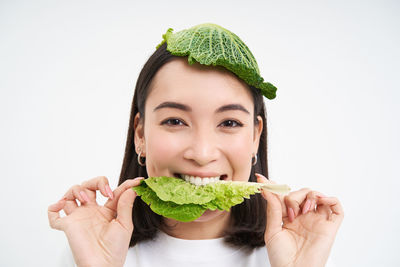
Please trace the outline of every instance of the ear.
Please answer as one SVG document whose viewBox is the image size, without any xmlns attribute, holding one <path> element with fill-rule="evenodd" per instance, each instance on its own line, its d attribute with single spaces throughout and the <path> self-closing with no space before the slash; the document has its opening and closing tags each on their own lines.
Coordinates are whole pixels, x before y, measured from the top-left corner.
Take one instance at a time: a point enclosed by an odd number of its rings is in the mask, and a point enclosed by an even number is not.
<svg viewBox="0 0 400 267">
<path fill-rule="evenodd" d="M 257 154 L 259 145 L 259 143 L 263 128 L 263 121 L 261 117 L 262 116 L 257 116 L 257 121 L 259 122 L 255 124 L 254 127 L 254 131 L 253 146 L 253 150 L 255 154 Z"/>
<path fill-rule="evenodd" d="M 145 157 L 145 147 L 144 128 L 144 122 L 140 115 L 140 113 L 138 113 L 135 115 L 134 122 L 134 130 L 135 128 L 134 136 L 135 150 L 138 155 L 140 151 L 142 153 L 141 156 Z"/>
</svg>

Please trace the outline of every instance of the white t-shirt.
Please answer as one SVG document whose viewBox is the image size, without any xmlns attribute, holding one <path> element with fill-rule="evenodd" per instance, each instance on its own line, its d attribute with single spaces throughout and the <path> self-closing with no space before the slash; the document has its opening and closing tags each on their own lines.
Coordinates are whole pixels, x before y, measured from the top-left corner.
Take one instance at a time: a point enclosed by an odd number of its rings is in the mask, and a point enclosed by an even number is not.
<svg viewBox="0 0 400 267">
<path fill-rule="evenodd" d="M 149 240 L 138 243 L 136 246 L 129 248 L 124 266 L 150 267 L 159 266 L 168 267 L 185 266 L 196 267 L 201 266 L 214 267 L 231 267 L 235 266 L 252 267 L 265 267 L 270 266 L 266 248 L 262 247 L 247 251 L 243 248 L 237 248 L 227 245 L 222 238 L 203 240 L 187 240 L 175 238 L 160 231 L 154 240 Z"/>
<path fill-rule="evenodd" d="M 252 250 L 248 250 L 230 246 L 224 242 L 223 238 L 203 240 L 186 240 L 173 237 L 168 235 L 163 232 L 159 231 L 154 239 L 140 242 L 133 247 L 129 247 L 124 267 L 154 267 L 158 266 L 167 267 L 185 266 L 196 267 L 204 266 L 211 267 L 270 267 L 267 251 L 265 247 L 260 247 Z M 68 259 L 64 258 L 62 266 L 68 267 L 75 266 L 72 254 L 69 249 L 69 254 Z M 325 267 L 334 267 L 329 259 Z"/>
</svg>

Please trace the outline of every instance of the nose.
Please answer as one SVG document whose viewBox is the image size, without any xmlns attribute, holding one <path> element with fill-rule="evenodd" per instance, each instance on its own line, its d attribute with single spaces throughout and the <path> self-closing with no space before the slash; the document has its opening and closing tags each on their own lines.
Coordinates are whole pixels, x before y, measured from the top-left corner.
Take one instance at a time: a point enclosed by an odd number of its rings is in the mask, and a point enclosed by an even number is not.
<svg viewBox="0 0 400 267">
<path fill-rule="evenodd" d="M 205 126 L 202 131 L 197 131 L 192 137 L 189 145 L 184 152 L 184 158 L 192 161 L 200 166 L 204 166 L 208 164 L 217 160 L 220 154 L 218 146 L 218 141 L 216 135 L 210 131 L 205 130 Z"/>
</svg>

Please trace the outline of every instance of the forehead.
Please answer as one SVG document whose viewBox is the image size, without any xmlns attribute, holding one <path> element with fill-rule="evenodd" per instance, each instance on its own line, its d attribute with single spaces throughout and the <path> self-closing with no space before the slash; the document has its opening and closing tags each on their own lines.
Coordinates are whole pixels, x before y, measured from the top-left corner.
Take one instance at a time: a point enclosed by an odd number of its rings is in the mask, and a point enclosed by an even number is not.
<svg viewBox="0 0 400 267">
<path fill-rule="evenodd" d="M 232 73 L 222 68 L 206 66 L 198 64 L 189 65 L 186 57 L 181 58 L 177 58 L 167 63 L 160 68 L 154 77 L 150 86 L 150 91 L 145 105 L 156 105 L 163 101 L 176 101 L 185 102 L 188 104 L 202 104 L 207 103 L 207 106 L 228 104 L 233 102 L 242 104 L 247 107 L 249 111 L 253 109 L 253 99 L 246 83 L 239 79 Z"/>
</svg>

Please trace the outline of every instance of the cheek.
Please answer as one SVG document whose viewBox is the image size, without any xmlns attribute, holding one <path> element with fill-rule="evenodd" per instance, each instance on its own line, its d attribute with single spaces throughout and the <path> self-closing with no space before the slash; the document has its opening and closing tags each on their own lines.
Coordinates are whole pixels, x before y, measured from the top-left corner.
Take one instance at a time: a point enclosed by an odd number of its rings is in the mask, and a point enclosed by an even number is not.
<svg viewBox="0 0 400 267">
<path fill-rule="evenodd" d="M 253 136 L 252 134 L 245 134 L 240 136 L 236 136 L 230 139 L 225 139 L 225 149 L 228 160 L 233 172 L 232 180 L 244 181 L 248 181 L 251 169 L 252 145 L 251 141 Z"/>
<path fill-rule="evenodd" d="M 173 175 L 167 171 L 179 161 L 179 156 L 182 149 L 182 144 L 176 136 L 170 134 L 166 134 L 161 131 L 159 131 L 155 130 L 149 130 L 149 135 L 146 135 L 146 164 L 149 177 L 150 176 Z"/>
</svg>

